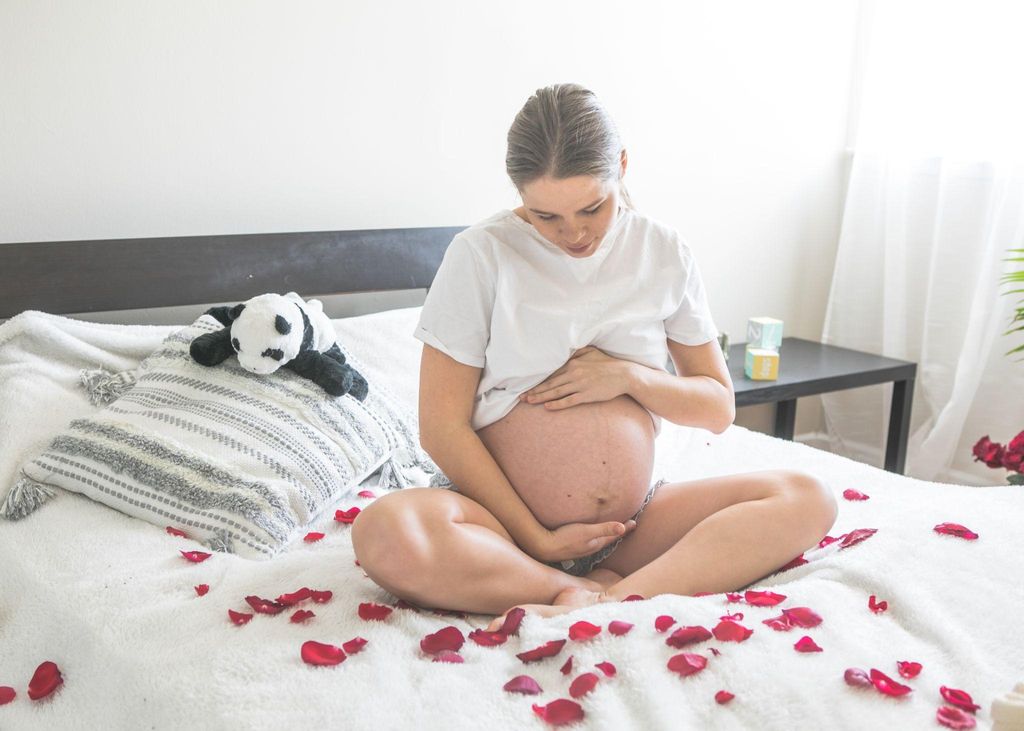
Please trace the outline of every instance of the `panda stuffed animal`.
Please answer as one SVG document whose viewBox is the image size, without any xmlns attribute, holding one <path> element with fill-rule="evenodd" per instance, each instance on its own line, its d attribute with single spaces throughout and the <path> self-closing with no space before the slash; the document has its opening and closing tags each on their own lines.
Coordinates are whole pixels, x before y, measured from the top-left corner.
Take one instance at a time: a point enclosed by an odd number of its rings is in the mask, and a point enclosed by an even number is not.
<svg viewBox="0 0 1024 731">
<path fill-rule="evenodd" d="M 295 291 L 282 295 L 272 293 L 256 296 L 238 305 L 213 307 L 206 312 L 225 326 L 222 330 L 201 335 L 190 343 L 190 354 L 195 361 L 206 366 L 215 366 L 235 354 L 241 367 L 253 373 L 267 375 L 284 366 L 314 382 L 332 396 L 342 396 L 347 393 L 362 402 L 368 394 L 368 384 L 364 377 L 348 364 L 337 343 L 333 325 L 323 312 L 322 302 L 314 299 L 305 302 Z"/>
</svg>

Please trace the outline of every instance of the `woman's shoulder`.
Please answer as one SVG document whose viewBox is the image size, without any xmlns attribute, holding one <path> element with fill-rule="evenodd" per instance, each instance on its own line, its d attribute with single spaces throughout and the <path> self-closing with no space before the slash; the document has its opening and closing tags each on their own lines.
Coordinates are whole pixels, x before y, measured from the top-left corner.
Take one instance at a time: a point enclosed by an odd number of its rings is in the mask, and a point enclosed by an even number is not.
<svg viewBox="0 0 1024 731">
<path fill-rule="evenodd" d="M 654 217 L 634 209 L 629 209 L 629 233 L 630 237 L 641 244 L 646 252 L 667 260 L 671 262 L 688 260 L 693 256 L 690 247 L 686 239 L 676 227 L 659 218 Z"/>
</svg>

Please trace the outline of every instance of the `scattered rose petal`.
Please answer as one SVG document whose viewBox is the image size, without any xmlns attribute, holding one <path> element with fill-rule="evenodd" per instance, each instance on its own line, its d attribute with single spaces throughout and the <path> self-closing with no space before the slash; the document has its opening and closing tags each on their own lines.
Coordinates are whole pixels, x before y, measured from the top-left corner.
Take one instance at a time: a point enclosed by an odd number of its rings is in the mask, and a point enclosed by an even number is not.
<svg viewBox="0 0 1024 731">
<path fill-rule="evenodd" d="M 574 679 L 570 685 L 569 694 L 574 698 L 578 698 L 583 696 L 592 691 L 600 679 L 595 673 L 588 672 L 581 675 Z"/>
<path fill-rule="evenodd" d="M 348 524 L 353 523 L 356 517 L 361 511 L 359 507 L 353 507 L 346 511 L 340 510 L 336 511 L 334 520 L 341 523 Z"/>
<path fill-rule="evenodd" d="M 840 537 L 834 537 L 827 535 L 822 539 L 818 542 L 818 548 L 823 548 L 835 542 L 840 540 Z"/>
<path fill-rule="evenodd" d="M 571 673 L 572 669 L 574 656 L 570 655 L 569 657 L 560 669 L 560 671 L 563 675 L 567 675 Z"/>
<path fill-rule="evenodd" d="M 312 597 L 312 592 L 308 587 L 304 587 L 295 592 L 278 596 L 275 601 L 279 604 L 285 606 L 292 606 Z"/>
<path fill-rule="evenodd" d="M 606 677 L 611 677 L 615 676 L 617 671 L 615 666 L 609 662 L 605 661 L 594 665 L 604 673 Z"/>
<path fill-rule="evenodd" d="M 856 529 L 848 533 L 843 536 L 840 545 L 840 550 L 848 548 L 865 540 L 875 534 L 878 529 Z"/>
<path fill-rule="evenodd" d="M 443 650 L 436 654 L 432 661 L 433 662 L 462 663 L 464 662 L 463 657 L 458 653 L 450 650 Z"/>
<path fill-rule="evenodd" d="M 625 602 L 632 601 L 644 601 L 644 596 L 637 594 L 632 594 L 621 600 Z"/>
<path fill-rule="evenodd" d="M 358 497 L 371 498 L 375 498 L 376 494 L 369 490 L 363 490 L 357 493 Z"/>
<path fill-rule="evenodd" d="M 976 720 L 973 716 L 958 708 L 947 706 L 941 706 L 936 713 L 936 720 L 942 725 L 952 729 L 961 730 L 973 729 L 976 725 Z"/>
<path fill-rule="evenodd" d="M 533 712 L 549 724 L 559 726 L 582 720 L 584 716 L 582 707 L 575 702 L 567 699 L 557 699 L 544 706 L 532 704 Z"/>
<path fill-rule="evenodd" d="M 28 695 L 31 700 L 39 700 L 51 694 L 64 682 L 57 664 L 51 661 L 44 661 L 36 669 L 29 683 L 28 690 Z"/>
<path fill-rule="evenodd" d="M 682 676 L 689 676 L 701 671 L 706 667 L 707 660 L 704 656 L 690 653 L 680 653 L 670 658 L 667 664 L 668 669 Z"/>
<path fill-rule="evenodd" d="M 16 696 L 16 692 L 14 688 L 9 686 L 0 686 L 0 706 L 10 703 Z"/>
<path fill-rule="evenodd" d="M 169 526 L 166 527 L 166 532 L 173 535 L 185 538 L 189 538 L 189 536 L 183 531 L 179 529 Z"/>
<path fill-rule="evenodd" d="M 210 553 L 196 550 L 194 551 L 180 551 L 181 555 L 190 562 L 199 563 L 206 560 L 213 554 Z"/>
<path fill-rule="evenodd" d="M 942 523 L 934 526 L 933 530 L 938 533 L 956 536 L 968 540 L 975 540 L 980 536 L 962 525 L 954 523 Z"/>
<path fill-rule="evenodd" d="M 822 623 L 822 618 L 812 610 L 806 607 L 796 607 L 782 610 L 782 614 L 786 617 L 791 625 L 803 628 L 812 628 Z"/>
<path fill-rule="evenodd" d="M 364 646 L 369 642 L 362 637 L 356 637 L 342 644 L 342 649 L 350 655 L 360 652 Z"/>
<path fill-rule="evenodd" d="M 615 620 L 609 623 L 608 628 L 609 633 L 618 636 L 628 633 L 634 626 L 633 624 L 627 622 Z"/>
<path fill-rule="evenodd" d="M 870 671 L 870 679 L 875 688 L 884 694 L 892 696 L 903 696 L 913 691 L 911 687 L 903 685 L 873 667 Z"/>
<path fill-rule="evenodd" d="M 382 620 L 387 618 L 393 611 L 391 607 L 371 602 L 359 603 L 358 610 L 358 616 L 364 620 Z"/>
<path fill-rule="evenodd" d="M 518 635 L 518 631 L 521 623 L 526 614 L 524 609 L 520 607 L 516 607 L 509 611 L 502 625 L 498 630 L 508 636 Z"/>
<path fill-rule="evenodd" d="M 970 694 L 965 691 L 941 686 L 940 693 L 945 700 L 952 705 L 969 712 L 973 714 L 981 706 L 974 703 Z"/>
<path fill-rule="evenodd" d="M 503 687 L 504 691 L 519 693 L 526 695 L 535 695 L 543 692 L 538 683 L 531 677 L 527 675 L 519 675 L 507 682 Z"/>
<path fill-rule="evenodd" d="M 569 635 L 570 639 L 578 641 L 587 640 L 591 639 L 601 633 L 602 628 L 587 621 L 580 620 L 572 624 L 569 629 Z"/>
<path fill-rule="evenodd" d="M 399 598 L 394 605 L 396 608 L 409 609 L 419 614 L 419 608 L 415 605 L 403 599 Z"/>
<path fill-rule="evenodd" d="M 699 642 L 706 640 L 711 639 L 712 633 L 703 626 L 686 626 L 676 629 L 666 640 L 666 644 L 678 649 Z"/>
<path fill-rule="evenodd" d="M 203 596 L 207 594 L 209 590 L 209 585 L 205 584 L 201 584 L 194 587 L 195 590 L 198 596 Z"/>
<path fill-rule="evenodd" d="M 516 655 L 520 660 L 526 663 L 557 655 L 566 643 L 565 639 L 549 641 L 543 645 L 534 649 Z"/>
<path fill-rule="evenodd" d="M 747 590 L 744 596 L 746 603 L 752 606 L 774 606 L 784 601 L 787 597 L 783 595 L 769 591 L 753 591 Z"/>
<path fill-rule="evenodd" d="M 742 595 L 738 593 L 727 592 L 725 595 L 726 597 L 727 603 L 733 603 L 742 601 Z"/>
<path fill-rule="evenodd" d="M 292 614 L 289 620 L 294 623 L 299 623 L 304 621 L 315 616 L 314 612 L 307 610 L 298 610 Z"/>
<path fill-rule="evenodd" d="M 907 661 L 897 661 L 898 672 L 902 677 L 910 679 L 914 678 L 920 673 L 922 666 L 920 663 Z"/>
<path fill-rule="evenodd" d="M 245 601 L 253 608 L 255 612 L 265 614 L 276 615 L 282 612 L 286 607 L 273 601 L 254 595 L 245 596 Z"/>
<path fill-rule="evenodd" d="M 715 637 L 721 641 L 730 641 L 741 642 L 746 640 L 753 633 L 752 629 L 743 626 L 731 620 L 722 620 L 712 631 Z"/>
<path fill-rule="evenodd" d="M 844 680 L 848 685 L 856 687 L 872 687 L 873 683 L 867 673 L 863 670 L 859 668 L 848 668 L 844 674 Z"/>
<path fill-rule="evenodd" d="M 250 613 L 242 613 L 229 609 L 228 612 L 230 618 L 233 623 L 240 626 L 246 624 L 252 619 L 254 615 Z"/>
<path fill-rule="evenodd" d="M 461 648 L 465 640 L 463 633 L 456 627 L 451 625 L 441 629 L 438 632 L 426 635 L 420 642 L 421 649 L 426 653 L 431 654 L 435 654 L 445 650 L 457 651 Z"/>
<path fill-rule="evenodd" d="M 329 590 L 319 591 L 311 590 L 310 597 L 314 603 L 324 603 L 328 601 L 332 598 L 332 592 Z"/>
<path fill-rule="evenodd" d="M 309 542 L 315 542 L 320 540 L 325 537 L 325 534 L 321 532 L 309 532 L 304 536 L 304 541 Z"/>
<path fill-rule="evenodd" d="M 301 647 L 301 658 L 308 664 L 322 666 L 331 666 L 336 665 L 344 661 L 347 657 L 344 651 L 340 648 L 336 646 L 309 640 L 305 642 Z"/>
<path fill-rule="evenodd" d="M 804 558 L 804 554 L 802 552 L 801 554 L 785 565 L 781 567 L 778 571 L 784 571 L 808 563 L 807 559 Z"/>
<path fill-rule="evenodd" d="M 851 489 L 847 489 L 843 491 L 843 496 L 846 500 L 853 501 L 862 501 L 870 499 L 869 496 L 856 490 Z"/>
<path fill-rule="evenodd" d="M 489 647 L 504 644 L 507 640 L 507 635 L 500 631 L 489 631 L 485 629 L 480 628 L 472 630 L 466 637 L 478 645 Z"/>
<path fill-rule="evenodd" d="M 788 618 L 785 614 L 780 615 L 780 616 L 762 620 L 762 623 L 777 631 L 788 631 L 792 629 L 794 625 L 791 624 Z"/>
<path fill-rule="evenodd" d="M 668 615 L 659 615 L 655 621 L 655 629 L 659 632 L 663 632 L 677 621 L 672 617 Z"/>
<path fill-rule="evenodd" d="M 887 601 L 876 602 L 876 595 L 870 595 L 868 606 L 871 611 L 877 614 L 886 611 L 888 607 Z"/>
<path fill-rule="evenodd" d="M 715 699 L 718 704 L 725 704 L 732 700 L 735 697 L 734 694 L 724 690 L 719 690 L 715 695 Z"/>
<path fill-rule="evenodd" d="M 811 637 L 805 635 L 798 640 L 794 645 L 794 649 L 799 652 L 805 653 L 810 652 L 821 652 L 823 651 L 821 647 L 817 645 Z"/>
</svg>

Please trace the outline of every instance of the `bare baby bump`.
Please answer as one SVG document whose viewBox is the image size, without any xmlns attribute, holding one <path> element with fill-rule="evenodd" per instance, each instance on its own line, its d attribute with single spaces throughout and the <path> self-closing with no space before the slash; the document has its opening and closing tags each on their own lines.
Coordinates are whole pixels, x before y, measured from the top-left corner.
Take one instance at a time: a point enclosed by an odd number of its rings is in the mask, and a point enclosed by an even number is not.
<svg viewBox="0 0 1024 731">
<path fill-rule="evenodd" d="M 567 523 L 580 522 L 626 521 L 639 509 L 651 483 L 654 455 L 654 426 L 649 412 L 629 395 L 621 395 L 609 401 L 581 404 L 564 409 L 548 410 L 541 404 L 519 403 L 501 420 L 481 429 L 477 433 L 518 494 L 540 523 L 550 530 Z"/>
</svg>

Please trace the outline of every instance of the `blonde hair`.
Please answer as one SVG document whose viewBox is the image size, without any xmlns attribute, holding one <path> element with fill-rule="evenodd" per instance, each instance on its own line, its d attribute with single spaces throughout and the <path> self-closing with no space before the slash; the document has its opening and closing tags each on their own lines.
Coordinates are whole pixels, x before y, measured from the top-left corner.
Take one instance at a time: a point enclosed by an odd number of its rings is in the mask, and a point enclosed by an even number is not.
<svg viewBox="0 0 1024 731">
<path fill-rule="evenodd" d="M 529 98 L 516 116 L 508 132 L 506 162 L 507 173 L 520 194 L 526 185 L 544 176 L 561 179 L 584 175 L 589 175 L 604 181 L 618 180 L 622 206 L 635 208 L 620 175 L 621 153 L 624 148 L 615 124 L 593 92 L 575 83 L 562 83 L 539 89 Z"/>
</svg>

